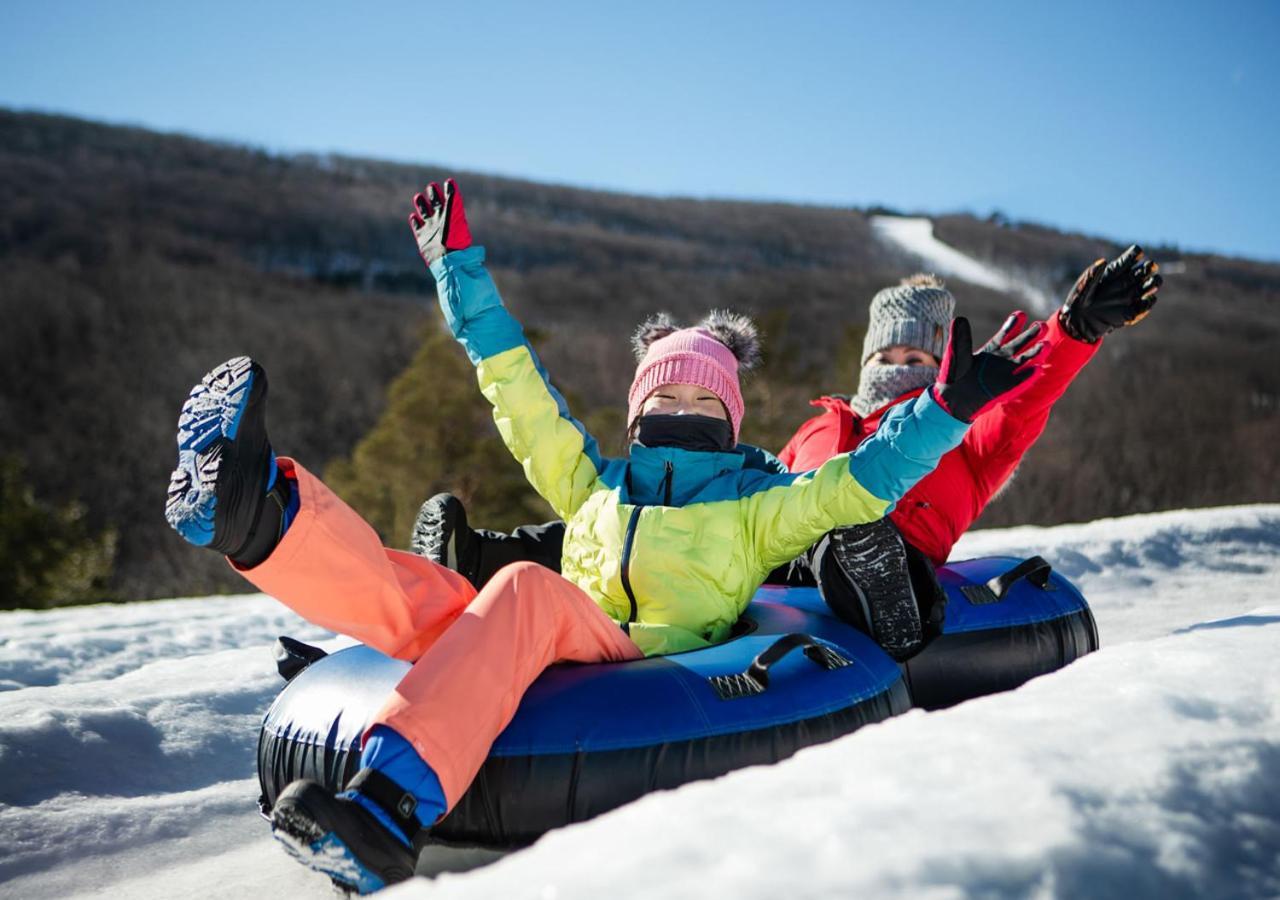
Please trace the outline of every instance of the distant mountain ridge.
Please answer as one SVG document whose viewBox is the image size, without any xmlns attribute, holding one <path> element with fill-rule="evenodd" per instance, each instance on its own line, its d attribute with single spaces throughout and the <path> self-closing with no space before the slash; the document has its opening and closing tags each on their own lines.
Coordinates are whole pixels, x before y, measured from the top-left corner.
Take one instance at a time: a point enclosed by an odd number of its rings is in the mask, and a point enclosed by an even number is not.
<svg viewBox="0 0 1280 900">
<path fill-rule="evenodd" d="M 263 360 L 272 378 L 271 430 L 277 446 L 318 467 L 349 454 L 386 408 L 385 390 L 437 322 L 431 283 L 404 225 L 410 196 L 428 180 L 452 173 L 463 185 L 474 230 L 511 308 L 534 333 L 552 376 L 584 414 L 619 405 L 634 366 L 624 339 L 637 322 L 658 308 L 689 320 L 716 306 L 755 314 L 765 333 L 766 368 L 749 388 L 745 437 L 774 450 L 810 412 L 808 397 L 854 388 L 862 323 L 872 294 L 916 268 L 918 262 L 875 237 L 867 211 L 813 206 L 640 197 L 347 157 L 274 155 L 250 148 L 54 116 L 0 110 L 0 436 L 4 454 L 20 458 L 36 495 L 54 503 L 83 501 L 89 522 L 121 532 L 112 591 L 129 596 L 167 596 L 243 586 L 219 561 L 184 547 L 161 518 L 178 406 L 191 383 L 221 359 L 246 351 Z M 1070 393 L 1008 495 L 983 518 L 988 524 L 1049 523 L 1181 506 L 1280 500 L 1280 365 L 1280 264 L 1180 253 L 1183 271 L 1171 278 L 1151 319 L 1109 343 Z M 1087 263 L 1118 248 L 1088 236 L 961 214 L 933 217 L 937 239 L 1004 270 L 1032 276 L 1057 298 Z M 951 286 L 978 330 L 991 329 L 1020 298 L 954 279 Z M 436 486 L 411 484 L 402 490 L 423 498 Z"/>
</svg>

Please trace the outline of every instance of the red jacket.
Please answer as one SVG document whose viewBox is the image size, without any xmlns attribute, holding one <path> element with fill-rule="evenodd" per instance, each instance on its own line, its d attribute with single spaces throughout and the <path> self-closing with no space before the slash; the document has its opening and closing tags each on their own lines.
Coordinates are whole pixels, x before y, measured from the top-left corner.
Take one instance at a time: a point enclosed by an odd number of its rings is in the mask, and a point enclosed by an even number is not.
<svg viewBox="0 0 1280 900">
<path fill-rule="evenodd" d="M 1068 337 L 1053 314 L 1047 322 L 1044 373 L 1034 386 L 1013 399 L 983 413 L 974 423 L 960 446 L 943 456 L 938 466 L 899 501 L 889 516 L 906 540 L 940 565 L 946 561 L 953 546 L 1012 473 L 1046 425 L 1052 406 L 1102 343 L 1088 344 Z M 877 428 L 884 413 L 891 407 L 917 395 L 919 390 L 907 393 L 864 418 L 855 413 L 844 398 L 823 397 L 811 402 L 826 411 L 803 424 L 778 455 L 792 472 L 815 469 L 832 456 L 852 450 Z"/>
</svg>

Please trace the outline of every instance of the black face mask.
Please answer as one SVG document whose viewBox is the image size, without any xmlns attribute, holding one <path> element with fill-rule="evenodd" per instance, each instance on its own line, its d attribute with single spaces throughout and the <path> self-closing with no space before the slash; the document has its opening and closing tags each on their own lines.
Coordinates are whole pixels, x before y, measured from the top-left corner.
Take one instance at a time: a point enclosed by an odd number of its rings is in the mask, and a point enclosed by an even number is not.
<svg viewBox="0 0 1280 900">
<path fill-rule="evenodd" d="M 647 414 L 638 419 L 637 442 L 646 447 L 668 447 L 694 451 L 714 452 L 730 450 L 734 447 L 731 424 L 728 420 L 693 414 Z"/>
</svg>

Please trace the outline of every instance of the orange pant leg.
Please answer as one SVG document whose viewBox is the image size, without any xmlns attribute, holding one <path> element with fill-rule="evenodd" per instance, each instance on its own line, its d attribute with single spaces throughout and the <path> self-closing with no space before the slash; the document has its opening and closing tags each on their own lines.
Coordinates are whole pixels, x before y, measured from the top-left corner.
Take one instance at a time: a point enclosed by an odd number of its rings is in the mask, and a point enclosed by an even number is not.
<svg viewBox="0 0 1280 900">
<path fill-rule="evenodd" d="M 470 784 L 499 733 L 509 723 L 526 689 L 548 665 L 560 661 L 595 662 L 640 659 L 644 654 L 586 593 L 556 573 L 533 563 L 516 563 L 499 571 L 479 594 L 463 576 L 417 555 L 383 548 L 375 530 L 304 467 L 282 456 L 278 461 L 282 472 L 295 476 L 301 505 L 289 529 L 269 558 L 252 569 L 236 569 L 250 582 L 316 624 L 353 637 L 389 655 L 416 662 L 372 722 L 389 726 L 408 740 L 438 775 L 450 809 Z"/>
<path fill-rule="evenodd" d="M 262 591 L 273 596 L 311 622 L 352 637 L 393 657 L 414 661 L 451 626 L 477 594 L 473 586 L 459 574 L 415 554 L 384 548 L 375 530 L 306 468 L 283 456 L 278 461 L 282 473 L 295 475 L 301 503 L 291 526 L 270 556 L 257 567 L 236 570 Z"/>
<path fill-rule="evenodd" d="M 547 666 L 559 661 L 596 662 L 641 659 L 642 652 L 585 592 L 556 573 L 529 561 L 504 567 L 488 582 L 453 625 L 427 650 L 396 688 L 373 724 L 386 724 L 408 740 L 435 771 L 443 788 L 448 808 L 453 807 L 479 771 L 495 739 L 510 721 L 527 688 Z"/>
</svg>

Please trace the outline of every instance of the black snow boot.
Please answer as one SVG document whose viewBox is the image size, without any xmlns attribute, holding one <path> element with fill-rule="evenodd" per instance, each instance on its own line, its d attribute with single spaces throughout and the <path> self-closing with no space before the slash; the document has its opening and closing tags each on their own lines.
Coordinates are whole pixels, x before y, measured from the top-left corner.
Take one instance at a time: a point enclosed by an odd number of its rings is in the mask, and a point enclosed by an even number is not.
<svg viewBox="0 0 1280 900">
<path fill-rule="evenodd" d="M 474 584 L 477 576 L 479 549 L 477 535 L 468 525 L 465 510 L 460 500 L 450 493 L 440 493 L 424 502 L 415 521 L 410 541 L 410 550 L 461 574 Z"/>
<path fill-rule="evenodd" d="M 426 843 L 427 829 L 421 828 L 413 817 L 412 807 L 378 805 L 409 835 L 410 845 L 406 843 L 358 801 L 332 792 L 314 781 L 298 780 L 290 784 L 279 796 L 272 810 L 271 819 L 273 834 L 292 855 L 305 865 L 330 877 L 337 887 L 364 895 L 413 877 L 419 853 Z M 394 792 L 399 790 L 384 776 L 376 776 Z"/>
<path fill-rule="evenodd" d="M 236 357 L 211 370 L 190 392 L 180 414 L 177 433 L 178 465 L 171 476 L 166 507 L 166 520 L 190 543 L 216 550 L 245 567 L 257 565 L 269 555 L 279 538 L 285 510 L 289 503 L 291 490 L 285 477 L 275 477 L 275 461 L 266 432 L 267 376 L 262 367 L 248 357 Z"/>
<path fill-rule="evenodd" d="M 923 637 L 919 606 L 912 584 L 906 547 L 901 535 L 887 518 L 871 523 L 843 527 L 830 532 L 828 551 L 843 578 L 840 585 L 831 584 L 830 560 L 820 584 L 824 598 L 839 616 L 870 634 L 890 656 L 899 661 L 907 659 L 922 647 Z"/>
</svg>

